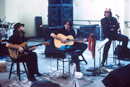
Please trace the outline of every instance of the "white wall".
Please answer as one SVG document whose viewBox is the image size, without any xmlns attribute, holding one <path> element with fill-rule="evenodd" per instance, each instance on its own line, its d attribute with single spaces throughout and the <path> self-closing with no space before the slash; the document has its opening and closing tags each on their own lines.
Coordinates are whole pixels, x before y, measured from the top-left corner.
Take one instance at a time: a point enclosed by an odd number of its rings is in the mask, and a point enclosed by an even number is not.
<svg viewBox="0 0 130 87">
<path fill-rule="evenodd" d="M 111 8 L 113 13 L 113 17 L 114 16 L 116 15 L 114 14 L 123 15 L 124 9 L 123 10 L 124 6 L 124 1 L 122 0 L 74 0 L 74 19 L 87 20 L 100 20 L 103 16 L 104 18 L 104 12 L 105 8 Z"/>
<path fill-rule="evenodd" d="M 5 17 L 5 0 L 0 0 L 0 18 L 2 21 Z"/>
<path fill-rule="evenodd" d="M 43 24 L 47 24 L 47 21 L 48 17 L 47 19 L 48 9 L 48 0 L 6 0 L 6 7 L 5 5 L 6 12 L 5 12 L 7 19 L 6 17 L 6 21 L 13 22 L 21 22 L 25 24 L 25 28 L 26 36 L 28 37 L 32 37 L 36 35 L 35 30 L 35 16 L 42 16 L 43 21 L 42 19 Z"/>
<path fill-rule="evenodd" d="M 126 21 L 130 21 L 130 0 L 125 0 L 124 11 L 124 20 Z M 129 22 L 127 27 L 125 23 L 125 29 L 124 27 L 125 33 L 126 34 L 129 36 L 130 39 L 130 24 Z"/>
<path fill-rule="evenodd" d="M 118 14 L 120 16 L 119 23 L 120 21 L 121 30 L 124 34 L 124 0 L 74 0 L 74 19 L 77 20 L 102 20 L 100 19 L 104 17 L 104 12 L 105 8 L 111 8 L 113 14 L 112 14 L 115 18 L 116 16 L 114 15 Z M 84 24 L 88 24 L 87 22 L 83 22 L 85 23 L 81 22 Z M 99 23 L 100 25 L 100 22 L 96 23 L 98 24 Z"/>
</svg>

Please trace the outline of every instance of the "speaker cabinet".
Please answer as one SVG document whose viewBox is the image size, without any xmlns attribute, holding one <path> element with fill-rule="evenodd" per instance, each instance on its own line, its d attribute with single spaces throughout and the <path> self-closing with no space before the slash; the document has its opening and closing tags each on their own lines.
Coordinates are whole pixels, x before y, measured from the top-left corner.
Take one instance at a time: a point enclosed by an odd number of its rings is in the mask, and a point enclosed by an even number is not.
<svg viewBox="0 0 130 87">
<path fill-rule="evenodd" d="M 72 0 L 49 0 L 48 11 L 48 23 L 49 27 L 52 27 L 63 26 L 66 19 L 72 19 L 73 21 L 73 5 Z"/>
<path fill-rule="evenodd" d="M 73 0 L 63 0 L 63 4 L 73 4 Z"/>
<path fill-rule="evenodd" d="M 64 25 L 65 21 L 70 18 L 71 19 L 73 20 L 73 7 L 71 6 L 62 6 L 61 10 L 62 8 L 61 12 L 61 16 L 60 25 Z M 72 20 L 72 22 L 73 22 L 73 21 Z"/>
<path fill-rule="evenodd" d="M 74 0 L 49 0 L 49 4 L 72 4 L 73 2 L 72 1 Z"/>
<path fill-rule="evenodd" d="M 36 16 L 35 19 L 35 25 L 36 33 L 37 37 L 43 37 L 43 35 L 44 37 L 43 32 L 42 19 L 42 17 L 40 16 Z"/>
<path fill-rule="evenodd" d="M 125 66 L 124 66 L 113 71 L 108 74 L 109 75 L 105 77 L 102 81 L 106 87 L 130 87 L 130 64 Z"/>
<path fill-rule="evenodd" d="M 49 22 L 48 25 L 52 27 L 59 26 L 60 24 L 60 15 L 61 17 L 60 12 L 61 11 L 59 6 L 49 6 L 48 10 L 49 8 L 48 14 L 49 12 L 48 21 Z"/>
</svg>

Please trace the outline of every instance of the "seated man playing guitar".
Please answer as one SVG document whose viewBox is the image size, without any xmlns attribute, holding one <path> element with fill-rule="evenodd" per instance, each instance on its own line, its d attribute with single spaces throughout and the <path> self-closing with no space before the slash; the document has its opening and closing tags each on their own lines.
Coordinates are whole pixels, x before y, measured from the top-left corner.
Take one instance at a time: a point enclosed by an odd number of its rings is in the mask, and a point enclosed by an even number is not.
<svg viewBox="0 0 130 87">
<path fill-rule="evenodd" d="M 54 38 L 54 43 L 57 48 L 63 47 L 61 46 L 63 45 L 64 46 L 70 45 L 72 48 L 75 48 L 75 50 L 80 50 L 81 53 L 78 54 L 81 54 L 86 50 L 87 46 L 87 44 L 82 43 L 86 41 L 86 39 L 80 40 L 74 40 L 73 38 L 77 37 L 76 36 L 74 30 L 72 28 L 72 24 L 70 20 L 66 20 L 64 27 L 61 29 L 59 29 L 51 33 L 50 36 Z M 80 71 L 80 61 L 78 57 L 80 55 L 76 54 L 73 50 L 74 53 L 71 55 L 72 61 L 73 62 L 76 64 L 76 69 L 79 73 Z M 61 42 L 62 45 L 61 45 L 58 44 Z M 60 41 L 58 42 L 57 40 L 58 40 Z M 72 43 L 70 42 L 73 41 Z M 57 42 L 57 45 L 56 43 Z"/>
<path fill-rule="evenodd" d="M 43 75 L 39 73 L 38 68 L 37 60 L 37 56 L 35 52 L 32 52 L 32 50 L 33 50 L 37 47 L 33 47 L 29 49 L 28 48 L 29 52 L 24 53 L 24 48 L 22 48 L 26 46 L 26 45 L 24 33 L 24 24 L 18 23 L 17 22 L 14 26 L 14 29 L 13 34 L 9 39 L 8 44 L 7 42 L 6 46 L 9 50 L 10 56 L 13 60 L 17 60 L 19 61 L 26 62 L 28 71 L 28 77 L 29 75 L 28 79 L 31 81 L 36 81 L 36 77 L 35 79 L 34 74 L 38 75 L 36 76 L 40 76 Z M 19 52 L 18 53 L 18 54 L 14 52 L 15 51 Z"/>
</svg>

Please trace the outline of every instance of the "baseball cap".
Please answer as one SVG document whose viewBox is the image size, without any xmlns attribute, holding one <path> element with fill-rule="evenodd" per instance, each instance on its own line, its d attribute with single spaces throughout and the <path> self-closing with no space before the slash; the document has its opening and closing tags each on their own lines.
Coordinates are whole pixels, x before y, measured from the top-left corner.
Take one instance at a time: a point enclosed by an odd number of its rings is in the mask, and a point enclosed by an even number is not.
<svg viewBox="0 0 130 87">
<path fill-rule="evenodd" d="M 14 25 L 14 29 L 18 29 L 20 27 L 25 25 L 21 23 L 17 23 Z"/>
</svg>

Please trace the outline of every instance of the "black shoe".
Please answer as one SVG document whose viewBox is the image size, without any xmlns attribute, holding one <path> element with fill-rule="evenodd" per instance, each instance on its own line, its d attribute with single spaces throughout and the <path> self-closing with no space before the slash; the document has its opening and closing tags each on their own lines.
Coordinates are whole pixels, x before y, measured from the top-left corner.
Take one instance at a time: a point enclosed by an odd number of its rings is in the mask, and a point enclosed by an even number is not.
<svg viewBox="0 0 130 87">
<path fill-rule="evenodd" d="M 42 76 L 42 74 L 38 72 L 38 73 L 35 74 L 38 76 Z"/>
<path fill-rule="evenodd" d="M 33 78 L 29 78 L 30 81 L 33 82 L 37 81 L 37 80 L 34 76 Z"/>
<path fill-rule="evenodd" d="M 104 63 L 101 63 L 101 67 L 104 67 Z"/>
</svg>

